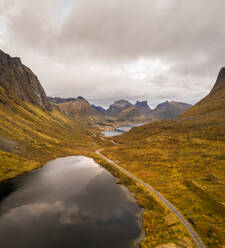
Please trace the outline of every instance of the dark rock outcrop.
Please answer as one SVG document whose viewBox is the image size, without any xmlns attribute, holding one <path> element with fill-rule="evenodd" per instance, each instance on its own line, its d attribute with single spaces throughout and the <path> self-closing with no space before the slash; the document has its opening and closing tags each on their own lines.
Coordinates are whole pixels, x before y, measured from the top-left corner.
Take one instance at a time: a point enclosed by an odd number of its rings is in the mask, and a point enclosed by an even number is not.
<svg viewBox="0 0 225 248">
<path fill-rule="evenodd" d="M 142 113 L 146 115 L 146 114 L 150 114 L 152 111 L 150 107 L 149 106 L 147 101 L 137 101 L 135 105 L 136 108 Z"/>
<path fill-rule="evenodd" d="M 16 57 L 12 57 L 0 50 L 0 86 L 4 88 L 8 92 L 13 95 L 17 97 L 21 100 L 26 101 L 32 104 L 37 105 L 46 110 L 49 111 L 51 110 L 51 106 L 48 100 L 45 92 L 36 76 L 29 68 L 22 64 L 20 58 Z"/>
</svg>

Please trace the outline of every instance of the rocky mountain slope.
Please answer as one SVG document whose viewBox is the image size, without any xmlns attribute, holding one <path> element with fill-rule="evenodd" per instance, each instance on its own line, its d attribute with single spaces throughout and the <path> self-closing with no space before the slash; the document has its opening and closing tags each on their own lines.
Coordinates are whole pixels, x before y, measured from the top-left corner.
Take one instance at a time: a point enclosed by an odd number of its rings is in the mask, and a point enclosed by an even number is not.
<svg viewBox="0 0 225 248">
<path fill-rule="evenodd" d="M 11 94 L 19 98 L 20 100 L 28 102 L 49 111 L 51 110 L 51 106 L 43 89 L 38 79 L 29 68 L 22 64 L 20 58 L 15 57 L 11 57 L 7 54 L 0 50 L 0 84 L 3 89 L 8 96 Z M 7 104 L 7 99 L 3 100 L 3 96 L 0 95 L 0 99 L 3 104 Z"/>
<path fill-rule="evenodd" d="M 68 101 L 57 104 L 62 111 L 67 115 L 72 118 L 79 121 L 84 121 L 91 124 L 100 124 L 106 122 L 105 118 L 104 117 L 101 113 L 91 106 L 87 100 L 80 96 L 72 100 Z"/>
<path fill-rule="evenodd" d="M 95 146 L 92 139 L 92 132 L 90 127 L 84 123 L 81 124 L 69 118 L 48 101 L 45 92 L 37 78 L 29 68 L 22 64 L 20 58 L 14 58 L 1 51 L 0 54 L 0 180 L 8 178 L 40 166 L 49 160 L 61 156 L 65 156 L 69 154 L 85 153 L 89 153 Z M 89 143 L 91 147 L 87 147 Z"/>
</svg>

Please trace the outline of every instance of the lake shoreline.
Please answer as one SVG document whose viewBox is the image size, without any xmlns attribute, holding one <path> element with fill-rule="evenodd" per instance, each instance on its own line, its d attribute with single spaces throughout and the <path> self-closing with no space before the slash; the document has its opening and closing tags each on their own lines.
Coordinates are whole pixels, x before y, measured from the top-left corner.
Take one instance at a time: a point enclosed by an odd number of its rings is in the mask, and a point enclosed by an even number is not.
<svg viewBox="0 0 225 248">
<path fill-rule="evenodd" d="M 147 124 L 148 122 L 131 123 L 130 121 L 130 123 L 117 125 L 117 126 L 111 129 L 102 130 L 101 133 L 106 137 L 112 137 L 120 135 L 131 130 L 132 128 L 141 126 Z"/>
<path fill-rule="evenodd" d="M 184 227 L 179 221 L 176 216 L 170 217 L 172 215 L 165 205 L 158 201 L 157 197 L 153 194 L 141 184 L 137 182 L 132 178 L 125 174 L 117 168 L 96 154 L 92 157 L 96 162 L 102 166 L 111 173 L 114 177 L 118 178 L 118 183 L 124 185 L 130 192 L 135 198 L 137 203 L 143 210 L 143 216 L 142 225 L 145 231 L 144 238 L 139 240 L 139 244 L 140 248 L 155 247 L 161 247 L 161 245 L 171 247 L 168 245 L 173 245 L 173 247 L 179 247 L 183 242 L 183 238 L 180 237 L 184 235 L 187 238 L 185 242 L 187 241 L 188 247 L 196 247 L 194 241 L 190 235 Z M 173 219 L 173 224 L 175 223 L 176 227 L 173 234 L 169 231 L 171 227 L 171 223 L 167 222 L 168 217 L 169 218 Z M 155 231 L 155 226 L 161 230 L 164 230 L 165 234 L 158 235 Z M 184 232 L 181 236 L 180 232 Z M 148 231 L 152 229 L 151 233 Z"/>
<path fill-rule="evenodd" d="M 16 177 L 0 183 L 0 185 L 8 182 L 14 184 L 19 183 L 20 187 L 9 188 L 9 194 L 1 199 L 0 209 L 8 204 L 18 204 L 15 195 L 16 191 L 20 191 L 18 201 L 24 193 L 25 206 L 23 202 L 14 209 L 12 206 L 12 211 L 23 211 L 21 215 L 28 214 L 28 217 L 25 217 L 25 221 L 30 218 L 29 214 L 34 212 L 26 210 L 27 206 L 32 208 L 32 203 L 37 209 L 40 195 L 35 196 L 38 181 L 41 190 L 45 189 L 46 185 L 56 185 L 52 182 L 57 181 L 57 186 L 51 187 L 47 187 L 40 204 L 40 210 L 49 209 L 46 204 L 51 204 L 52 208 L 56 208 L 56 217 L 52 218 L 53 223 L 57 221 L 58 211 L 60 211 L 60 215 L 64 218 L 67 224 L 67 211 L 64 207 L 69 204 L 67 208 L 70 214 L 71 209 L 70 200 L 67 200 L 63 203 L 63 209 L 60 202 L 65 199 L 65 195 L 77 194 L 76 192 L 89 195 L 90 200 L 97 198 L 94 204 L 89 204 L 85 205 L 91 212 L 90 220 L 96 220 L 96 226 L 93 230 L 100 228 L 102 231 L 96 233 L 96 237 L 94 236 L 94 244 L 98 244 L 98 238 L 102 235 L 105 243 L 112 237 L 116 236 L 114 243 L 116 242 L 118 247 L 126 247 L 125 242 L 130 247 L 138 248 L 140 237 L 143 237 L 144 229 L 142 223 L 142 209 L 136 201 L 132 193 L 125 186 L 117 184 L 116 179 L 110 172 L 94 161 L 94 159 L 86 156 L 68 156 L 50 161 L 41 168 L 31 171 L 31 174 L 25 173 Z M 103 226 L 98 224 L 99 220 L 107 214 L 112 217 L 108 217 L 110 221 L 103 221 Z M 90 211 L 82 210 L 84 206 L 79 204 L 79 198 L 73 198 L 76 204 L 78 204 L 80 211 L 84 211 L 85 214 Z M 88 179 L 87 189 L 81 175 Z M 7 243 L 8 238 L 6 238 L 8 234 L 3 234 L 3 242 Z M 72 187 L 76 190 L 68 191 L 73 184 L 78 184 L 79 187 Z M 93 223 L 89 226 L 84 223 L 85 229 L 89 229 L 93 227 Z M 109 228 L 115 228 L 120 232 L 109 231 Z M 31 231 L 36 239 L 40 234 Z M 84 239 L 92 240 L 93 236 L 89 235 Z M 74 160 L 82 161 L 78 166 Z M 50 193 L 52 200 L 48 199 L 48 192 Z M 0 219 L 0 229 L 3 224 L 2 219 Z M 121 230 L 114 225 L 122 225 Z M 78 238 L 78 247 L 82 247 Z M 76 217 L 73 225 L 77 226 Z M 32 184 L 34 184 L 34 196 L 32 189 Z M 14 224 L 14 219 L 12 218 L 9 220 Z M 24 240 L 25 244 L 26 248 L 28 240 Z M 14 227 L 18 227 L 17 220 Z M 65 185 L 65 176 L 68 178 Z M 61 243 L 64 239 L 59 237 Z M 55 191 L 55 187 L 61 189 Z M 50 238 L 50 242 L 56 242 Z M 7 209 L 7 214 L 5 218 L 9 216 Z M 72 209 L 74 211 L 72 216 L 77 212 Z M 49 216 L 52 217 L 52 210 Z M 101 190 L 98 194 L 96 190 Z M 14 198 L 11 197 L 13 191 Z M 102 210 L 99 212 L 99 206 Z M 30 185 L 28 188 L 27 181 Z M 41 227 L 43 222 L 40 221 Z M 77 172 L 81 170 L 81 174 Z M 120 214 L 117 216 L 118 210 Z M 114 223 L 112 227 L 110 223 Z M 110 247 L 114 247 L 112 243 Z M 80 230 L 83 230 L 82 225 Z M 12 203 L 9 202 L 11 198 Z M 76 228 L 71 230 L 77 230 Z M 61 217 L 59 220 L 62 221 Z M 70 221 L 68 224 L 71 225 Z M 49 237 L 47 236 L 44 240 Z"/>
</svg>

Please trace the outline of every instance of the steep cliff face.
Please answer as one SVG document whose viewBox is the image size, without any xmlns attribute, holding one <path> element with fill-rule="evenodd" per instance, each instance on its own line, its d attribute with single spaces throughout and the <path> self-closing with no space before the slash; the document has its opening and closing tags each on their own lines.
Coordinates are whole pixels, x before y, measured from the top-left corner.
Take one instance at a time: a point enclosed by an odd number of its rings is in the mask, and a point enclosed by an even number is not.
<svg viewBox="0 0 225 248">
<path fill-rule="evenodd" d="M 22 64 L 20 58 L 16 57 L 12 57 L 0 50 L 0 86 L 8 93 L 12 96 L 16 96 L 21 100 L 26 101 L 33 104 L 41 107 L 45 110 L 49 111 L 51 110 L 51 106 L 43 89 L 38 79 L 29 68 Z M 0 99 L 4 104 L 6 101 L 5 99 L 1 99 L 1 95 L 0 94 Z"/>
</svg>

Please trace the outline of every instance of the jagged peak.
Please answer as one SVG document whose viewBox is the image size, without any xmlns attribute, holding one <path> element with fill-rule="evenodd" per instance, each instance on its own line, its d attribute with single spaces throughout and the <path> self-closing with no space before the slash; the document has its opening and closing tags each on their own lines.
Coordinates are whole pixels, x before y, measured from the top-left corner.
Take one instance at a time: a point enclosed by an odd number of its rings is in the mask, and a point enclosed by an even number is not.
<svg viewBox="0 0 225 248">
<path fill-rule="evenodd" d="M 147 106 L 148 104 L 147 100 L 142 100 L 144 101 L 138 101 L 134 104 L 137 105 Z"/>
<path fill-rule="evenodd" d="M 21 99 L 30 102 L 30 103 L 38 105 L 46 110 L 50 111 L 52 108 L 46 96 L 46 94 L 39 81 L 37 77 L 29 68 L 22 64 L 20 57 L 12 57 L 6 53 L 0 50 L 0 65 L 3 69 L 1 70 L 0 79 L 0 85 L 5 89 Z"/>
<path fill-rule="evenodd" d="M 213 92 L 215 89 L 216 88 L 220 85 L 221 85 L 221 83 L 225 82 L 225 67 L 223 67 L 221 68 L 216 81 L 213 87 L 211 92 Z"/>
<path fill-rule="evenodd" d="M 135 105 L 134 106 L 143 114 L 150 114 L 152 110 L 149 106 L 147 100 L 143 100 L 145 101 L 137 101 Z"/>
</svg>

